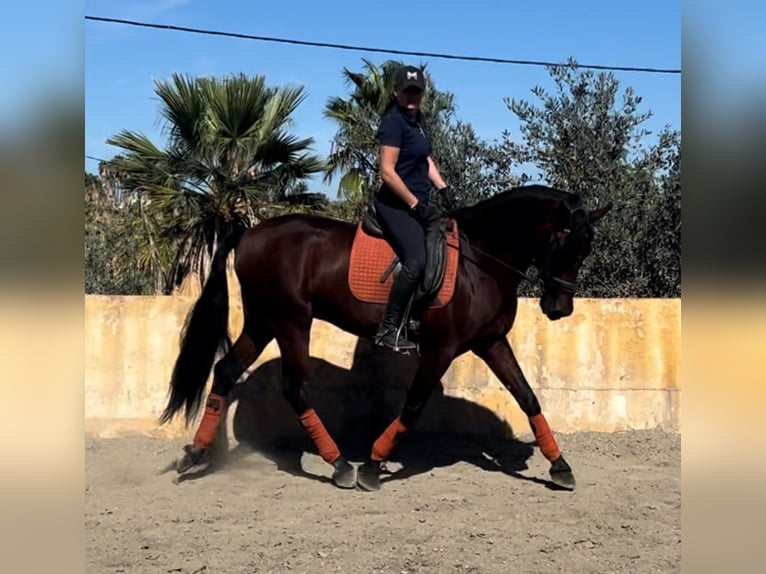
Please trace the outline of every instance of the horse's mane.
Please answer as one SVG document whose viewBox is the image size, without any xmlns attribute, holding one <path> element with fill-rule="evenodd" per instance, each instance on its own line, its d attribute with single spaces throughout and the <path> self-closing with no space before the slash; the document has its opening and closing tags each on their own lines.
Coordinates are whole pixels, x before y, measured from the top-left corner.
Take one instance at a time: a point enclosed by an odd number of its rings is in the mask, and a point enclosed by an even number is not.
<svg viewBox="0 0 766 574">
<path fill-rule="evenodd" d="M 483 219 L 489 215 L 495 215 L 499 212 L 505 212 L 513 209 L 513 204 L 519 200 L 530 199 L 551 200 L 564 203 L 572 210 L 582 205 L 582 199 L 579 194 L 538 184 L 533 184 L 513 188 L 500 192 L 487 199 L 481 201 L 473 205 L 461 208 L 454 214 L 458 219 L 465 222 Z"/>
</svg>

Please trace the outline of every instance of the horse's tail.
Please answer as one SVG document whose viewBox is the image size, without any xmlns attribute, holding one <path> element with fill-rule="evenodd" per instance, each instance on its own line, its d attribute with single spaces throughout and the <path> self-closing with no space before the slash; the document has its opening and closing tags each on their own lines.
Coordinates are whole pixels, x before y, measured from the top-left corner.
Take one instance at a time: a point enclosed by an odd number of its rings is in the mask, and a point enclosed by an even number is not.
<svg viewBox="0 0 766 574">
<path fill-rule="evenodd" d="M 188 314 L 181 334 L 180 350 L 171 376 L 168 403 L 160 418 L 162 424 L 170 421 L 184 406 L 187 427 L 199 411 L 206 381 L 219 350 L 227 351 L 231 345 L 228 330 L 228 321 L 229 307 L 226 263 L 229 252 L 237 246 L 244 232 L 243 228 L 237 228 L 221 241 L 213 257 L 211 269 L 200 296 Z"/>
</svg>

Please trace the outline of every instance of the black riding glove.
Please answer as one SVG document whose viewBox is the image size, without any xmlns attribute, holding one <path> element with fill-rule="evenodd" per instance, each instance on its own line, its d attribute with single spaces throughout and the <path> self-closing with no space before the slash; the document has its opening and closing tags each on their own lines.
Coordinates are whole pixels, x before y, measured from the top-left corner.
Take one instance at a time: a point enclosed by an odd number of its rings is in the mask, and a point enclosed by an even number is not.
<svg viewBox="0 0 766 574">
<path fill-rule="evenodd" d="M 451 186 L 447 186 L 440 191 L 442 199 L 442 206 L 443 204 L 447 213 L 451 213 L 458 209 L 459 205 L 458 204 L 456 195 L 453 188 Z"/>
<path fill-rule="evenodd" d="M 429 204 L 426 204 L 421 201 L 419 201 L 412 209 L 413 214 L 424 227 L 428 227 L 432 222 L 439 221 L 440 216 L 436 209 Z"/>
</svg>

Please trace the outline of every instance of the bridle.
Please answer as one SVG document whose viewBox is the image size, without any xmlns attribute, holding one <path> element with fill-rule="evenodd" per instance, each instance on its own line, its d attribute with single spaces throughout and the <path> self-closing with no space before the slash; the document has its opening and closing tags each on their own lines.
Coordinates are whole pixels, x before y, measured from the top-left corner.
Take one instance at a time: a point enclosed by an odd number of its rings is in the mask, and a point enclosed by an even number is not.
<svg viewBox="0 0 766 574">
<path fill-rule="evenodd" d="M 538 267 L 540 271 L 540 279 L 544 286 L 546 282 L 558 284 L 563 292 L 573 295 L 577 289 L 576 283 L 551 274 L 549 264 L 554 252 L 558 249 L 563 248 L 567 241 L 572 241 L 571 237 L 577 237 L 584 232 L 586 225 L 584 221 L 573 229 L 567 228 L 552 233 L 550 240 L 541 258 L 542 260 Z"/>
</svg>

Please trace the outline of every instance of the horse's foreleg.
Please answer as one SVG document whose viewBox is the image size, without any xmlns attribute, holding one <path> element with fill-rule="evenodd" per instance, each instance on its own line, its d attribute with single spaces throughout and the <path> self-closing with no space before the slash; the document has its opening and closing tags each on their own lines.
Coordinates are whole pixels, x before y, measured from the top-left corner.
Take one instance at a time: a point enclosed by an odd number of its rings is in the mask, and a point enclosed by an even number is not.
<svg viewBox="0 0 766 574">
<path fill-rule="evenodd" d="M 575 479 L 571 468 L 564 458 L 549 426 L 545 417 L 542 413 L 538 399 L 526 379 L 506 338 L 502 337 L 473 351 L 484 361 L 501 382 L 511 393 L 527 417 L 532 430 L 542 453 L 551 463 L 550 474 L 553 482 L 563 487 L 570 488 L 575 488 Z"/>
<path fill-rule="evenodd" d="M 448 350 L 442 349 L 436 351 L 422 353 L 413 381 L 408 390 L 405 401 L 400 414 L 383 432 L 374 443 L 371 450 L 370 459 L 361 465 L 358 472 L 358 485 L 366 490 L 378 490 L 380 486 L 380 474 L 382 463 L 387 460 L 390 454 L 396 445 L 399 437 L 414 425 L 419 418 L 434 388 L 449 367 L 452 357 Z"/>
<path fill-rule="evenodd" d="M 342 455 L 335 442 L 325 427 L 317 413 L 309 402 L 305 392 L 305 384 L 309 371 L 309 342 L 310 320 L 307 325 L 282 327 L 277 335 L 283 367 L 282 394 L 298 416 L 299 422 L 311 438 L 323 460 L 334 467 L 333 480 L 336 485 L 342 488 L 353 488 L 355 484 L 354 469 Z"/>
<path fill-rule="evenodd" d="M 210 467 L 209 451 L 216 438 L 222 417 L 226 410 L 227 401 L 230 393 L 236 383 L 249 366 L 258 358 L 272 338 L 271 332 L 263 328 L 242 333 L 227 354 L 215 364 L 213 384 L 206 400 L 202 418 L 197 428 L 191 444 L 184 447 L 184 455 L 176 463 L 177 472 L 183 474 L 195 474 Z"/>
</svg>

